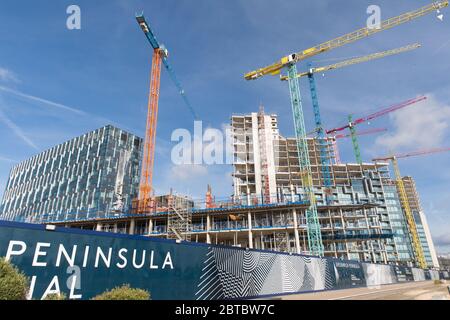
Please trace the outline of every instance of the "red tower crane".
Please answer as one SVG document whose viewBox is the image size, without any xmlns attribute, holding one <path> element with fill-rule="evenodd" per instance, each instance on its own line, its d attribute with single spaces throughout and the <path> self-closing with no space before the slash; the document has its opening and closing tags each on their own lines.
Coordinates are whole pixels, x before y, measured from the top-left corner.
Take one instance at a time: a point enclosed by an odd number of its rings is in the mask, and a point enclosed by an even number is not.
<svg viewBox="0 0 450 320">
<path fill-rule="evenodd" d="M 412 105 L 419 102 L 427 99 L 427 96 L 419 96 L 419 97 L 408 100 L 391 106 L 380 110 L 367 116 L 353 120 L 352 115 L 348 115 L 348 123 L 344 126 L 332 129 L 326 131 L 327 134 L 330 134 L 345 130 L 345 129 L 349 128 L 354 150 L 357 163 L 361 164 L 362 160 L 359 145 L 357 139 L 357 133 L 355 127 L 357 125 L 374 119 L 395 111 Z"/>
<path fill-rule="evenodd" d="M 168 51 L 157 39 L 154 33 L 147 22 L 143 14 L 136 16 L 136 20 L 153 48 L 153 54 L 151 70 L 150 89 L 148 101 L 148 110 L 146 124 L 146 132 L 144 141 L 143 156 L 141 170 L 141 174 L 138 199 L 133 201 L 133 211 L 137 209 L 138 214 L 153 210 L 155 205 L 154 200 L 151 196 L 153 189 L 152 183 L 155 154 L 155 146 L 158 110 L 158 106 L 161 72 L 161 66 L 164 65 L 168 73 L 178 90 L 186 105 L 195 119 L 197 118 L 195 112 L 186 96 L 185 92 L 177 78 L 173 69 L 168 62 Z"/>
</svg>

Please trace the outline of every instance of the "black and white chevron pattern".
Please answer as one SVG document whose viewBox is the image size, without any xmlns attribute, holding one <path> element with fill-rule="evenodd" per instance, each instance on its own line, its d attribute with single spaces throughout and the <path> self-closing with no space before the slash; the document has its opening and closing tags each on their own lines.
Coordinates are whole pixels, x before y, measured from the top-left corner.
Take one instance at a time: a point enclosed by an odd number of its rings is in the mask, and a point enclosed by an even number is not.
<svg viewBox="0 0 450 320">
<path fill-rule="evenodd" d="M 333 287 L 334 280 L 332 271 L 333 269 L 325 259 L 305 257 L 296 255 L 292 256 L 278 253 L 238 250 L 231 250 L 227 248 L 209 247 L 196 294 L 197 300 L 240 298 L 271 294 L 299 292 L 305 291 L 329 289 Z"/>
</svg>

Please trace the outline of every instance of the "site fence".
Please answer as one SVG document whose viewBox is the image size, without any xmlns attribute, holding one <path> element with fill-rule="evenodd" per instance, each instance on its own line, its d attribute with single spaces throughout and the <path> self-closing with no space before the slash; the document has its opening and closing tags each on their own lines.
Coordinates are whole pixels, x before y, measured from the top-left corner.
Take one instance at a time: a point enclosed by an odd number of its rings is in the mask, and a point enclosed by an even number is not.
<svg viewBox="0 0 450 320">
<path fill-rule="evenodd" d="M 228 247 L 134 236 L 13 222 L 0 221 L 0 256 L 6 256 L 31 279 L 32 287 L 29 296 L 34 299 L 41 299 L 47 294 L 59 290 L 65 293 L 67 297 L 75 299 L 88 299 L 106 290 L 125 284 L 150 291 L 152 299 L 184 299 L 197 300 L 250 298 L 286 294 L 374 286 L 405 282 L 445 279 L 450 279 L 448 271 L 425 270 L 403 266 L 374 264 L 331 258 L 321 258 L 312 256 Z"/>
</svg>

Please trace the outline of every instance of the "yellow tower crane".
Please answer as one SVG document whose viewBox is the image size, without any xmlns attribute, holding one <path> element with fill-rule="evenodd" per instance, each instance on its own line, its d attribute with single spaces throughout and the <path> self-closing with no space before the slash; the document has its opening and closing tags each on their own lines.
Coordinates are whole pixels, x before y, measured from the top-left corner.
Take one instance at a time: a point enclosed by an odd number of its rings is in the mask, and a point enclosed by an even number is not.
<svg viewBox="0 0 450 320">
<path fill-rule="evenodd" d="M 413 11 L 408 12 L 381 22 L 380 28 L 371 28 L 365 27 L 329 41 L 296 53 L 291 54 L 282 58 L 277 62 L 271 65 L 247 73 L 244 77 L 247 80 L 254 80 L 266 75 L 278 75 L 282 69 L 298 62 L 314 56 L 334 49 L 367 37 L 371 35 L 394 27 L 426 15 L 449 6 L 449 0 L 445 0 L 443 1 L 437 1 Z"/>
</svg>

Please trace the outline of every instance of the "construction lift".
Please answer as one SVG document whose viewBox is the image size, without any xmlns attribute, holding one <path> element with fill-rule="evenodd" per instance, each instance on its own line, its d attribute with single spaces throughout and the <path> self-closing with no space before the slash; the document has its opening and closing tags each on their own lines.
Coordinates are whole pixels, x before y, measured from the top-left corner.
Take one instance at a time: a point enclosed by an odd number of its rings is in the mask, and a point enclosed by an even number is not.
<svg viewBox="0 0 450 320">
<path fill-rule="evenodd" d="M 258 124 L 259 140 L 261 160 L 261 170 L 263 190 L 263 196 L 262 203 L 266 204 L 270 204 L 271 202 L 270 186 L 268 169 L 267 146 L 266 140 L 267 140 L 265 121 L 265 115 L 263 106 L 261 104 L 258 116 Z"/>
<path fill-rule="evenodd" d="M 352 140 L 356 161 L 358 164 L 362 164 L 362 159 L 359 144 L 357 138 L 358 135 L 355 127 L 358 125 L 380 117 L 387 114 L 398 110 L 415 104 L 422 101 L 426 100 L 428 98 L 425 96 L 420 96 L 415 98 L 414 98 L 391 106 L 380 110 L 367 116 L 353 120 L 353 116 L 351 115 L 348 116 L 348 122 L 346 125 L 336 128 L 331 129 L 326 131 L 327 134 L 332 134 L 337 132 L 342 131 L 348 128 L 350 131 L 350 136 Z"/>
<path fill-rule="evenodd" d="M 283 57 L 278 61 L 271 65 L 247 73 L 244 77 L 247 80 L 254 80 L 267 75 L 279 75 L 282 69 L 287 68 L 287 73 L 296 135 L 300 170 L 302 175 L 303 187 L 309 201 L 309 207 L 306 211 L 308 242 L 310 253 L 316 255 L 323 256 L 323 244 L 321 234 L 320 225 L 317 212 L 317 206 L 312 181 L 312 176 L 306 136 L 305 124 L 298 79 L 296 63 L 306 59 L 367 37 L 371 35 L 394 27 L 431 13 L 437 10 L 447 7 L 450 2 L 446 1 L 438 1 L 413 11 L 408 12 L 393 18 L 383 21 L 378 29 L 374 29 L 366 27 L 337 38 L 299 52 Z"/>
<path fill-rule="evenodd" d="M 318 97 L 317 88 L 314 74 L 319 72 L 323 73 L 324 72 L 341 68 L 373 60 L 414 50 L 422 46 L 417 43 L 402 47 L 358 57 L 321 67 L 313 68 L 309 65 L 310 69 L 306 72 L 297 73 L 297 78 L 308 77 L 315 121 L 316 140 L 319 148 L 322 176 L 326 193 L 326 203 L 330 204 L 332 200 L 331 195 L 332 180 L 330 164 L 331 164 L 328 147 L 329 147 L 328 139 L 326 138 L 321 118 Z M 281 76 L 280 79 L 285 82 L 289 78 L 285 76 Z M 334 143 L 333 147 L 337 147 Z"/>
<path fill-rule="evenodd" d="M 447 148 L 436 148 L 427 150 L 423 150 L 401 154 L 387 156 L 373 159 L 374 162 L 387 161 L 391 161 L 394 169 L 396 184 L 401 203 L 405 214 L 408 226 L 409 232 L 411 236 L 412 243 L 415 256 L 417 263 L 420 268 L 425 269 L 427 266 L 424 255 L 422 246 L 419 238 L 415 221 L 410 206 L 405 189 L 404 184 L 400 171 L 398 163 L 398 159 L 411 157 L 430 154 L 446 152 L 450 151 L 450 148 L 446 147 Z"/>
<path fill-rule="evenodd" d="M 140 213 L 148 212 L 155 208 L 154 200 L 152 198 L 153 186 L 152 184 L 154 161 L 158 106 L 160 84 L 161 68 L 162 63 L 168 72 L 194 119 L 198 118 L 173 70 L 167 61 L 168 55 L 168 51 L 157 39 L 146 20 L 143 14 L 136 16 L 136 20 L 150 43 L 154 51 L 151 70 L 151 79 L 148 103 L 148 111 L 146 125 L 146 132 L 144 142 L 144 146 L 139 191 L 139 195 L 137 201 L 133 206 Z"/>
</svg>

